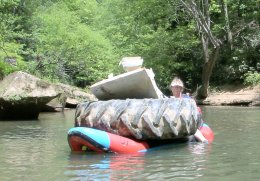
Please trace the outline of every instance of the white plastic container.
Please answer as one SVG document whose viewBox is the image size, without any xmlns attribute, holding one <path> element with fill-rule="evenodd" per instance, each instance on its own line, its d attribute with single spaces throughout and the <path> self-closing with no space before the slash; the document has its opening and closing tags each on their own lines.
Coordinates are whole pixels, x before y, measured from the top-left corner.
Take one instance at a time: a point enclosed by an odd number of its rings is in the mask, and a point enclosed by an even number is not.
<svg viewBox="0 0 260 181">
<path fill-rule="evenodd" d="M 119 65 L 122 65 L 123 69 L 127 72 L 138 69 L 139 68 L 141 68 L 143 63 L 143 59 L 140 57 L 125 57 L 120 61 Z"/>
</svg>

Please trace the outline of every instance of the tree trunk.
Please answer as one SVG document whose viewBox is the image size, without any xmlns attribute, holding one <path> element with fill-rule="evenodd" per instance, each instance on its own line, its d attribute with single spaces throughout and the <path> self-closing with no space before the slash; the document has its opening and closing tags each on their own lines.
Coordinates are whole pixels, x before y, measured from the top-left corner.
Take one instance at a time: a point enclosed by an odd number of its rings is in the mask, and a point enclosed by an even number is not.
<svg viewBox="0 0 260 181">
<path fill-rule="evenodd" d="M 218 45 L 213 51 L 210 57 L 209 56 L 209 60 L 204 62 L 202 74 L 202 84 L 199 89 L 198 91 L 197 98 L 200 99 L 205 99 L 208 95 L 208 89 L 211 75 L 212 75 L 213 68 L 215 65 L 215 63 L 219 55 L 219 52 L 220 48 Z"/>
<path fill-rule="evenodd" d="M 201 39 L 204 58 L 204 61 L 202 73 L 202 85 L 200 86 L 196 97 L 199 99 L 205 99 L 208 95 L 208 91 L 209 83 L 215 63 L 219 56 L 219 52 L 221 44 L 221 41 L 214 36 L 210 26 L 209 2 L 208 0 L 201 0 L 200 3 L 196 1 L 192 0 L 180 0 L 180 1 L 184 6 L 186 9 L 192 16 L 196 22 L 198 32 Z"/>
<path fill-rule="evenodd" d="M 229 18 L 228 11 L 227 2 L 224 0 L 221 1 L 222 7 L 222 11 L 223 11 L 222 13 L 225 18 L 225 28 L 227 35 L 227 40 L 229 44 L 231 51 L 233 48 L 233 42 L 232 33 L 230 27 Z"/>
</svg>

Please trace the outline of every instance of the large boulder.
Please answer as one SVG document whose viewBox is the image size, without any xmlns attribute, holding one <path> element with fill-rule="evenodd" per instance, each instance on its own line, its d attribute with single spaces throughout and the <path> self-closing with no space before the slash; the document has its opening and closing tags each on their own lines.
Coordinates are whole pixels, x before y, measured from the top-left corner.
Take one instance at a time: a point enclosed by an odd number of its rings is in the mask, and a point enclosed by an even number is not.
<svg viewBox="0 0 260 181">
<path fill-rule="evenodd" d="M 80 103 L 84 102 L 85 101 L 96 101 L 97 99 L 93 94 L 89 93 L 86 92 L 82 90 L 77 87 L 72 86 L 60 83 L 56 84 L 55 85 L 56 89 L 60 92 L 64 93 L 67 99 L 66 100 L 66 107 L 71 108 L 76 108 L 76 106 Z"/>
<path fill-rule="evenodd" d="M 94 95 L 86 92 L 77 87 L 60 83 L 56 84 L 54 84 L 55 90 L 60 93 L 62 93 L 60 95 L 53 99 L 45 105 L 42 109 L 42 111 L 54 112 L 57 111 L 63 111 L 65 107 L 66 108 L 76 108 L 79 103 L 87 101 L 96 101 L 97 99 Z"/>
<path fill-rule="evenodd" d="M 19 71 L 12 73 L 5 77 L 0 83 L 0 120 L 7 119 L 37 119 L 40 112 L 43 106 L 58 96 L 62 93 L 56 91 L 55 87 L 52 84 L 40 79 L 25 72 Z"/>
<path fill-rule="evenodd" d="M 182 138 L 194 134 L 201 123 L 201 117 L 197 110 L 197 106 L 194 100 L 189 98 L 167 98 L 163 99 L 137 99 L 115 100 L 88 102 L 82 103 L 77 106 L 75 117 L 75 126 L 90 127 L 116 134 L 127 137 L 142 140 L 163 140 L 175 138 Z"/>
<path fill-rule="evenodd" d="M 21 71 L 17 71 L 5 77 L 0 83 L 0 119 L 37 119 L 40 112 L 46 111 L 51 112 L 58 111 L 62 111 L 66 108 L 75 108 L 80 103 L 84 101 L 93 101 L 97 100 L 95 96 L 80 89 L 72 86 L 59 83 L 57 84 L 53 84 Z"/>
</svg>

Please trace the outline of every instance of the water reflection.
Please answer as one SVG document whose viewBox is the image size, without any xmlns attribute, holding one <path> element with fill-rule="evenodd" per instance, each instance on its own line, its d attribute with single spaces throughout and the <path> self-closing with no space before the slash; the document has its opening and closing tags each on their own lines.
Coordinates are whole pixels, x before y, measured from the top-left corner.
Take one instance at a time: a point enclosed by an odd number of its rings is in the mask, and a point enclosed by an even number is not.
<svg viewBox="0 0 260 181">
<path fill-rule="evenodd" d="M 194 179 L 203 176 L 207 168 L 207 163 L 210 153 L 208 150 L 208 146 L 200 143 L 185 143 L 177 145 L 172 145 L 166 149 L 159 150 L 153 154 L 157 154 L 151 158 L 151 155 L 149 155 L 149 166 L 152 170 L 147 178 L 151 180 L 160 178 L 169 180 L 176 179 Z M 147 167 L 146 170 L 147 172 Z"/>
<path fill-rule="evenodd" d="M 68 170 L 65 174 L 72 180 L 80 180 L 84 179 L 91 180 L 119 180 L 124 178 L 128 179 L 133 177 L 136 171 L 144 170 L 144 153 L 132 154 L 116 154 L 112 153 L 100 154 L 89 152 L 81 154 L 71 153 L 69 156 L 69 161 Z"/>
<path fill-rule="evenodd" d="M 68 170 L 65 174 L 72 180 L 133 180 L 153 180 L 161 177 L 165 179 L 179 178 L 192 179 L 203 176 L 207 169 L 207 161 L 210 154 L 211 146 L 199 143 L 182 143 L 182 144 L 162 146 L 160 149 L 153 149 L 147 153 L 129 154 L 98 154 L 93 152 L 89 152 L 82 154 L 71 153 L 69 156 Z"/>
<path fill-rule="evenodd" d="M 194 154 L 194 156 L 205 155 L 209 154 L 212 148 L 212 144 L 206 144 L 202 143 L 192 142 L 193 143 L 189 143 L 187 147 L 191 154 Z"/>
</svg>

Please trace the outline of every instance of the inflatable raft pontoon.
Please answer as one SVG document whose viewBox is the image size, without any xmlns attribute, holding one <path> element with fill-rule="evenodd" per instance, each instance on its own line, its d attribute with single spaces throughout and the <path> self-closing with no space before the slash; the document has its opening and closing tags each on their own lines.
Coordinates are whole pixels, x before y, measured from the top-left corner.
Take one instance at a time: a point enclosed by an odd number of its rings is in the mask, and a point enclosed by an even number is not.
<svg viewBox="0 0 260 181">
<path fill-rule="evenodd" d="M 146 142 L 142 141 L 136 141 L 128 138 L 113 134 L 103 131 L 91 128 L 83 127 L 73 127 L 75 128 L 71 128 L 68 132 L 68 140 L 71 150 L 74 151 L 78 152 L 85 151 L 89 151 L 87 150 L 94 151 L 99 153 L 106 152 L 127 153 L 145 152 L 148 148 L 149 150 L 149 146 Z"/>
<path fill-rule="evenodd" d="M 156 142 L 156 144 L 146 141 L 135 140 L 121 136 L 110 133 L 92 128 L 82 127 L 73 127 L 68 132 L 68 142 L 72 151 L 77 152 L 92 151 L 100 153 L 108 152 L 121 153 L 138 153 L 145 152 L 154 147 L 163 145 L 171 143 L 177 143 L 173 140 L 168 141 L 162 140 Z M 200 130 L 206 139 L 211 143 L 214 139 L 214 134 L 208 125 L 204 123 L 201 127 Z"/>
</svg>

